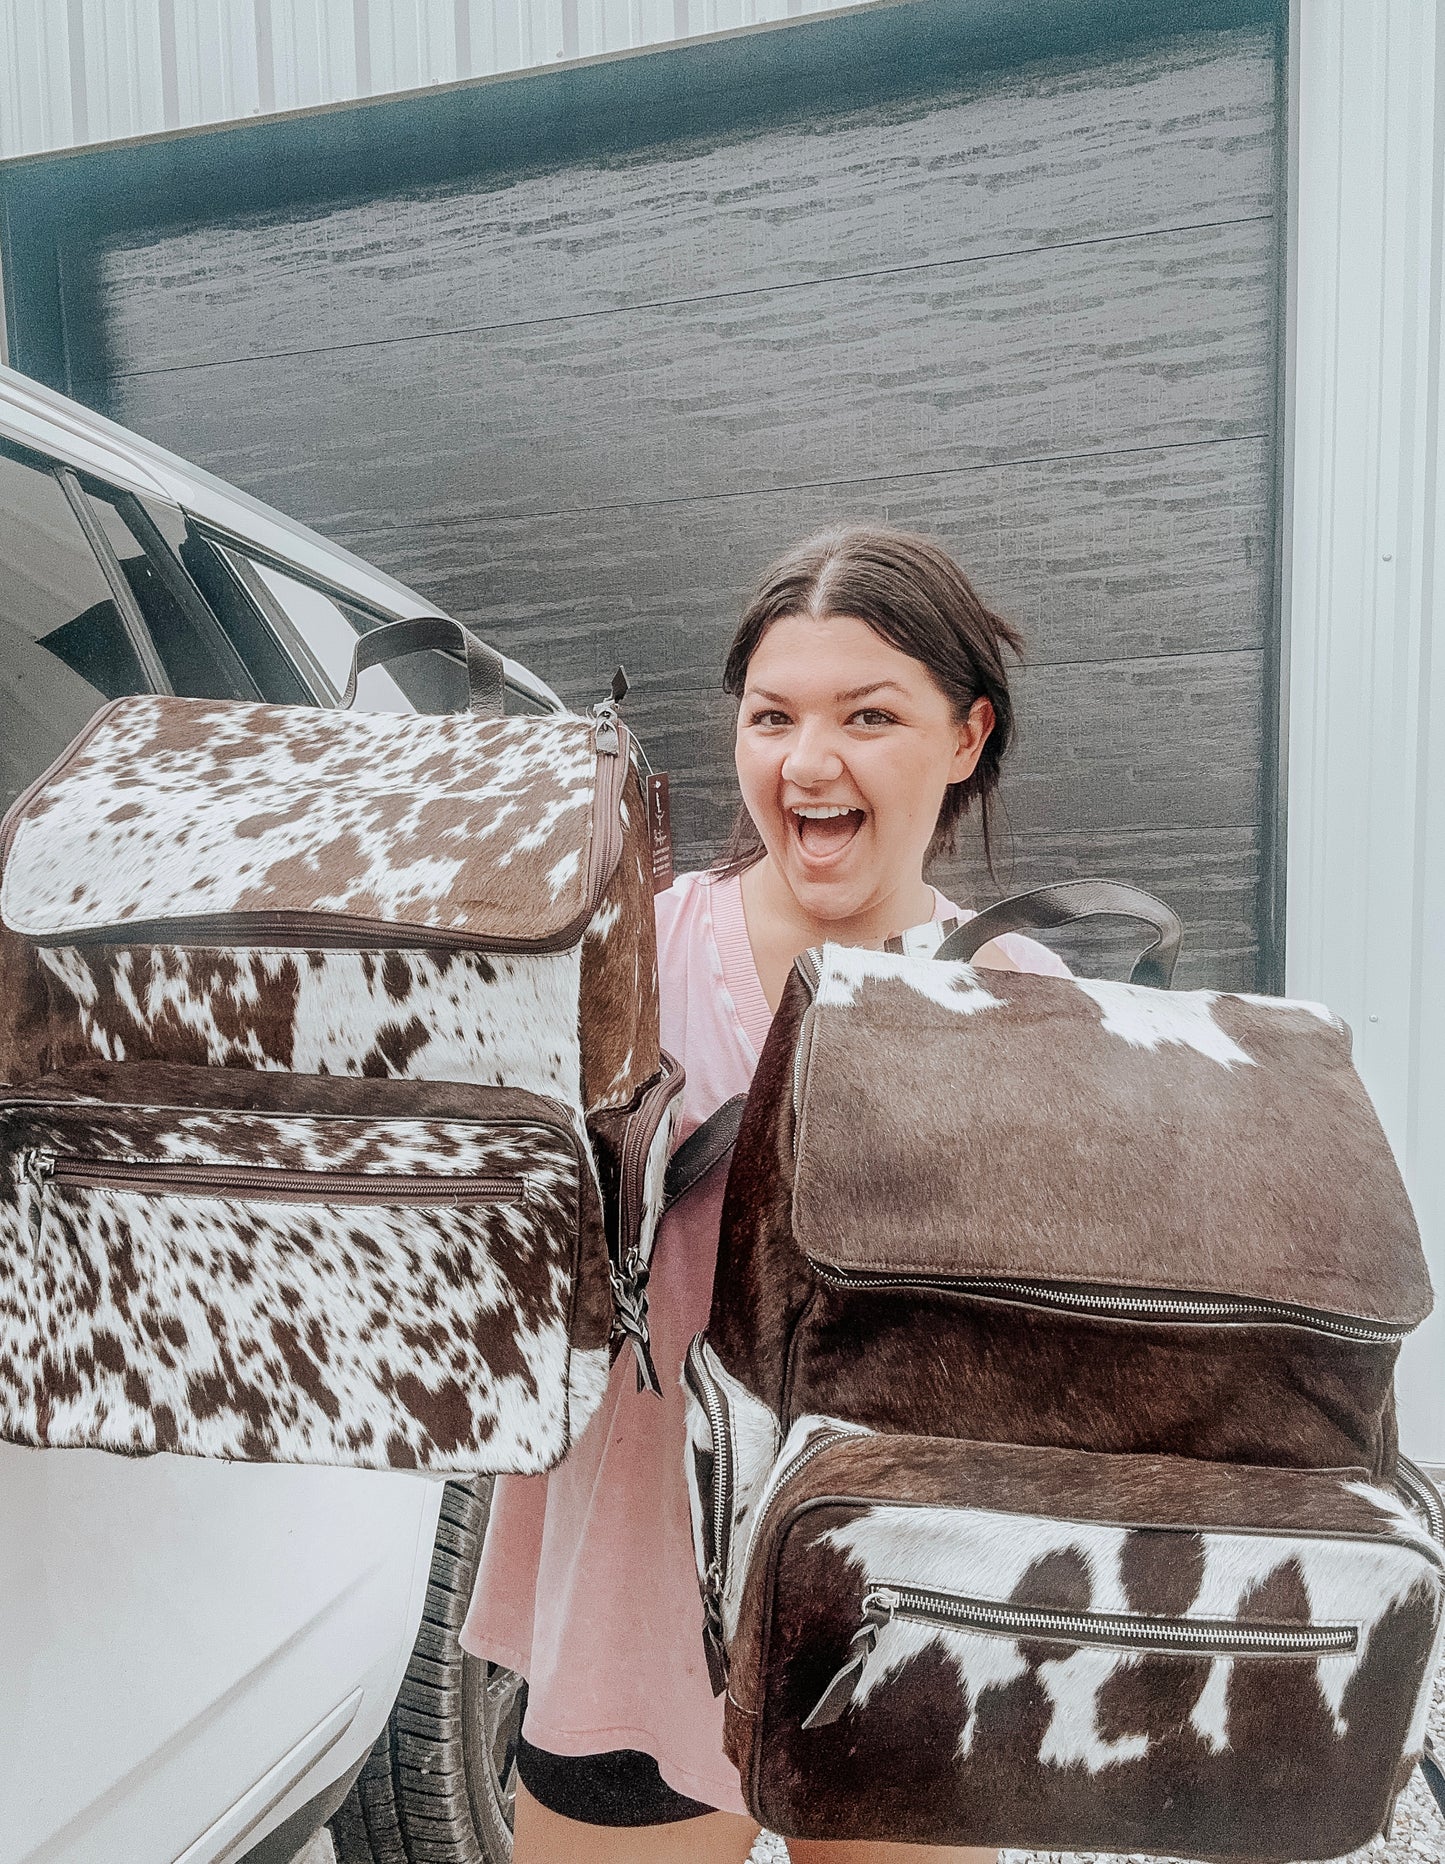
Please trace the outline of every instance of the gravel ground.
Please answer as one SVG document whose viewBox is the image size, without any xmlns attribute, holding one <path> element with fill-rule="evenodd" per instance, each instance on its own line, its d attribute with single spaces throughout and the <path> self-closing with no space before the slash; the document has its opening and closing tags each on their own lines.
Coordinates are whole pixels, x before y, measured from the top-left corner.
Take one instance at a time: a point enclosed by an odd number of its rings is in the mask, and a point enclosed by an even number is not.
<svg viewBox="0 0 1445 1864">
<path fill-rule="evenodd" d="M 1390 1839 L 1378 1838 L 1349 1857 L 1361 1864 L 1445 1864 L 1445 1822 L 1417 1768 L 1398 1803 Z M 1080 1864 L 1072 1854 L 1004 1850 L 999 1864 Z M 765 1833 L 755 1847 L 748 1864 L 787 1864 L 787 1852 L 783 1840 Z M 1445 1670 L 1437 1680 L 1431 1722 L 1432 1737 L 1437 1752 L 1445 1753 Z M 1096 1864 L 1154 1864 L 1154 1860 L 1131 1856 L 1116 1859 L 1099 1854 Z"/>
</svg>

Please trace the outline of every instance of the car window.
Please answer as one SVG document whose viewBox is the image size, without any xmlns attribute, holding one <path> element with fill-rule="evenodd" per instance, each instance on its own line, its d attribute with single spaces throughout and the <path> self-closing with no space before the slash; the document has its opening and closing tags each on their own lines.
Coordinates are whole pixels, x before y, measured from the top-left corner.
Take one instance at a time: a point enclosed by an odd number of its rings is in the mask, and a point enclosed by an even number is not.
<svg viewBox="0 0 1445 1864">
<path fill-rule="evenodd" d="M 261 584 L 285 614 L 320 665 L 332 689 L 339 695 L 348 682 L 357 636 L 380 624 L 379 619 L 363 613 L 342 601 L 267 564 L 253 560 L 252 567 Z M 428 703 L 426 684 L 415 675 L 422 660 L 435 660 L 446 667 L 442 655 L 414 656 L 412 665 L 368 669 L 359 680 L 357 703 L 362 710 L 402 712 L 450 710 L 456 702 Z"/>
<path fill-rule="evenodd" d="M 147 507 L 149 514 L 203 596 L 222 631 L 245 666 L 263 699 L 280 704 L 315 704 L 316 696 L 297 663 L 295 646 L 280 638 L 265 608 L 251 594 L 224 552 L 179 511 Z"/>
<path fill-rule="evenodd" d="M 60 753 L 104 699 L 149 688 L 136 648 L 74 509 L 56 476 L 43 462 L 0 449 L 0 808 L 4 808 Z"/>
<path fill-rule="evenodd" d="M 291 650 L 298 659 L 309 660 L 320 677 L 317 686 L 339 696 L 349 679 L 356 638 L 390 620 L 346 599 L 340 591 L 324 591 L 228 543 L 221 550 L 233 572 L 262 608 L 271 610 L 275 626 L 292 631 Z M 359 683 L 358 705 L 365 710 L 437 713 L 464 709 L 467 702 L 466 674 L 459 658 L 441 652 L 425 651 L 364 672 Z M 511 715 L 546 714 L 554 708 L 509 682 L 506 705 Z"/>
<path fill-rule="evenodd" d="M 174 558 L 153 514 L 137 498 L 89 484 L 85 488 L 90 508 L 126 579 L 174 692 L 187 697 L 254 699 L 262 696 L 258 684 Z"/>
</svg>

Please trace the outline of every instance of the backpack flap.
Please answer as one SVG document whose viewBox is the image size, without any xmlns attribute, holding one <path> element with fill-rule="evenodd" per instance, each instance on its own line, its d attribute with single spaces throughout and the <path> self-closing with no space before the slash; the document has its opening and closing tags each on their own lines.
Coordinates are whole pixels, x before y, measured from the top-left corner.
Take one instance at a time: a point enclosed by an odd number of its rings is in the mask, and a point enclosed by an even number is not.
<svg viewBox="0 0 1445 1864">
<path fill-rule="evenodd" d="M 610 711 L 605 722 L 569 715 L 526 718 L 362 713 L 143 695 L 119 700 L 102 709 L 64 757 L 13 809 L 0 836 L 0 917 L 8 928 L 41 945 L 100 943 L 427 946 L 497 950 L 558 950 L 577 942 L 618 862 L 622 844 L 619 803 L 630 762 L 625 735 Z"/>
<path fill-rule="evenodd" d="M 969 966 L 828 945 L 798 1052 L 793 1231 L 809 1258 L 836 1278 L 962 1279 L 1002 1298 L 1041 1299 L 1128 1319 L 1162 1318 L 1356 1323 L 1360 1336 L 1389 1345 L 1430 1312 L 1431 1287 L 1409 1202 L 1381 1126 L 1350 1060 L 1349 1030 L 1321 1005 L 1207 990 L 1172 993 L 1122 983 L 975 970 Z"/>
</svg>

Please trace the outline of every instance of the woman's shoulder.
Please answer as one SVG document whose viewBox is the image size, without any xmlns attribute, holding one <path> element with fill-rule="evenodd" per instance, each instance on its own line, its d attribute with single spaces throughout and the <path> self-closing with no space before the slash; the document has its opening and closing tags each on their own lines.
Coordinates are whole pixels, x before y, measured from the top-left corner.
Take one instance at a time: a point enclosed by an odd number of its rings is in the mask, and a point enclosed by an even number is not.
<svg viewBox="0 0 1445 1864">
<path fill-rule="evenodd" d="M 675 964 L 684 951 L 711 938 L 714 890 L 719 878 L 709 870 L 694 870 L 677 875 L 672 884 L 654 897 L 654 912 L 659 959 L 665 961 L 665 953 Z"/>
<path fill-rule="evenodd" d="M 654 896 L 654 909 L 659 931 L 682 918 L 699 916 L 707 907 L 711 889 L 719 878 L 712 870 L 688 870 L 676 876 L 670 886 Z"/>
</svg>

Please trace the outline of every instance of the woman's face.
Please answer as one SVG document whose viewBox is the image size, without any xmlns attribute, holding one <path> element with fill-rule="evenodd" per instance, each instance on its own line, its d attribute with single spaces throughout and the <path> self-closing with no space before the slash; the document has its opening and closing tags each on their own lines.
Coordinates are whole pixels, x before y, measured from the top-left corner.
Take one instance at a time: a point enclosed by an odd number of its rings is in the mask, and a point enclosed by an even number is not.
<svg viewBox="0 0 1445 1864">
<path fill-rule="evenodd" d="M 861 919 L 915 893 L 946 787 L 972 773 L 995 718 L 987 698 L 976 700 L 965 723 L 954 719 L 951 703 L 925 665 L 885 641 L 861 619 L 848 616 L 785 617 L 769 626 L 750 659 L 738 720 L 735 753 L 741 794 L 775 869 L 807 916 L 821 923 Z"/>
</svg>

